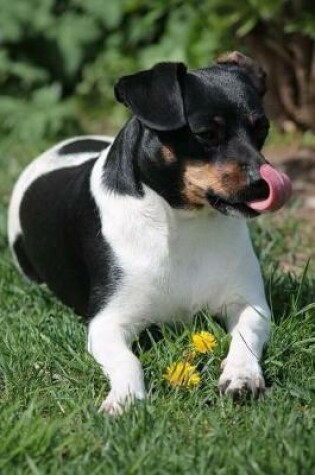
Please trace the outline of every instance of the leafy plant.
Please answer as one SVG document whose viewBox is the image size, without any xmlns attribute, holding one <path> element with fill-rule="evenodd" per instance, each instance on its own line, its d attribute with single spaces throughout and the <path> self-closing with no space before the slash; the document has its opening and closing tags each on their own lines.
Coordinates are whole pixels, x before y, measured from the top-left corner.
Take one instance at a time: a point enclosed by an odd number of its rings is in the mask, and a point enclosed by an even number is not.
<svg viewBox="0 0 315 475">
<path fill-rule="evenodd" d="M 101 131 L 110 124 L 119 124 L 127 114 L 115 102 L 113 95 L 113 83 L 123 74 L 150 67 L 156 62 L 165 60 L 184 61 L 192 68 L 210 64 L 216 54 L 228 49 L 242 48 L 252 53 L 271 74 L 269 100 L 266 105 L 282 125 L 289 120 L 298 127 L 314 129 L 314 65 L 311 59 L 314 55 L 315 16 L 312 4 L 309 0 L 236 0 L 169 0 L 158 0 L 151 4 L 142 0 L 117 0 L 113 1 L 95 0 L 16 0 L 12 2 L 0 0 L 0 114 L 5 120 L 0 123 L 0 135 L 12 134 L 24 138 L 65 134 L 71 116 L 72 125 L 78 131 L 82 125 L 92 131 Z M 39 108 L 50 117 L 39 121 Z"/>
</svg>

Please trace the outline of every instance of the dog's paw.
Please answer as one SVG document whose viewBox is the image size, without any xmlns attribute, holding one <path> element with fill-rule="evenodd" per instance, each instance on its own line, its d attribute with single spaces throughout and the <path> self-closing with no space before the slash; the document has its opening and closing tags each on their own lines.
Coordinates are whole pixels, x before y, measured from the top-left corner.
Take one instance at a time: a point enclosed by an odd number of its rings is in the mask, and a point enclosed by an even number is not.
<svg viewBox="0 0 315 475">
<path fill-rule="evenodd" d="M 255 360 L 248 361 L 241 364 L 237 364 L 227 360 L 225 360 L 222 366 L 223 371 L 219 381 L 219 389 L 222 394 L 230 394 L 234 399 L 250 394 L 254 396 L 257 396 L 265 391 L 265 383 L 259 363 Z"/>
<path fill-rule="evenodd" d="M 121 415 L 133 402 L 145 399 L 145 393 L 140 393 L 132 394 L 130 393 L 126 395 L 119 395 L 112 390 L 111 390 L 106 398 L 102 403 L 99 409 L 99 413 L 105 413 L 114 416 Z"/>
</svg>

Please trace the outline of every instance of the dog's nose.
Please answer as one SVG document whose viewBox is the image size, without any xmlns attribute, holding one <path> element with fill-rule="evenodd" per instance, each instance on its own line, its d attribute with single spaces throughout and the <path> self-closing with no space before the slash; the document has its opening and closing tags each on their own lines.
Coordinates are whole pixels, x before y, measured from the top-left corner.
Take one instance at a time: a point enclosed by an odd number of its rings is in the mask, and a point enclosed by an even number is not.
<svg viewBox="0 0 315 475">
<path fill-rule="evenodd" d="M 248 167 L 246 168 L 247 182 L 249 186 L 255 186 L 257 182 L 261 181 L 261 177 L 259 172 L 259 168 L 258 166 L 256 167 Z"/>
</svg>

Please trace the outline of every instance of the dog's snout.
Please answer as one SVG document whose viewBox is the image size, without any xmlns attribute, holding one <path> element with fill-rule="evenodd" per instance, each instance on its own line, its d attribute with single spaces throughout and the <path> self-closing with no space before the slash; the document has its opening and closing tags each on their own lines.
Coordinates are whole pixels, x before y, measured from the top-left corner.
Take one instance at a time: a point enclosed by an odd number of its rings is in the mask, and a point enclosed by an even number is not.
<svg viewBox="0 0 315 475">
<path fill-rule="evenodd" d="M 259 167 L 250 167 L 248 166 L 245 171 L 247 178 L 248 185 L 253 186 L 255 186 L 261 179 L 259 171 Z"/>
</svg>

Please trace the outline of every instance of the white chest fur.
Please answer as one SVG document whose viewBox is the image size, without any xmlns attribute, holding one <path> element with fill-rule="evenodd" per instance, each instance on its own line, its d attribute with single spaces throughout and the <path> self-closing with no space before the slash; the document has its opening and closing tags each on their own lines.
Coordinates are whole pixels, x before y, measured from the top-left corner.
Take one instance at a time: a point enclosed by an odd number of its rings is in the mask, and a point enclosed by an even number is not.
<svg viewBox="0 0 315 475">
<path fill-rule="evenodd" d="M 162 198 L 149 188 L 145 188 L 145 196 L 141 199 L 116 195 L 107 191 L 100 179 L 105 156 L 97 162 L 92 174 L 91 189 L 100 211 L 103 235 L 111 246 L 123 274 L 122 283 L 115 300 L 128 301 L 130 305 L 137 305 L 143 320 L 157 321 L 173 319 L 178 317 L 183 318 L 183 314 L 190 316 L 206 304 L 215 312 L 232 299 L 233 292 L 244 278 L 235 282 L 235 276 L 242 273 L 244 260 L 256 262 L 248 235 L 246 223 L 239 219 L 225 217 L 209 209 L 195 212 L 173 210 Z"/>
</svg>

